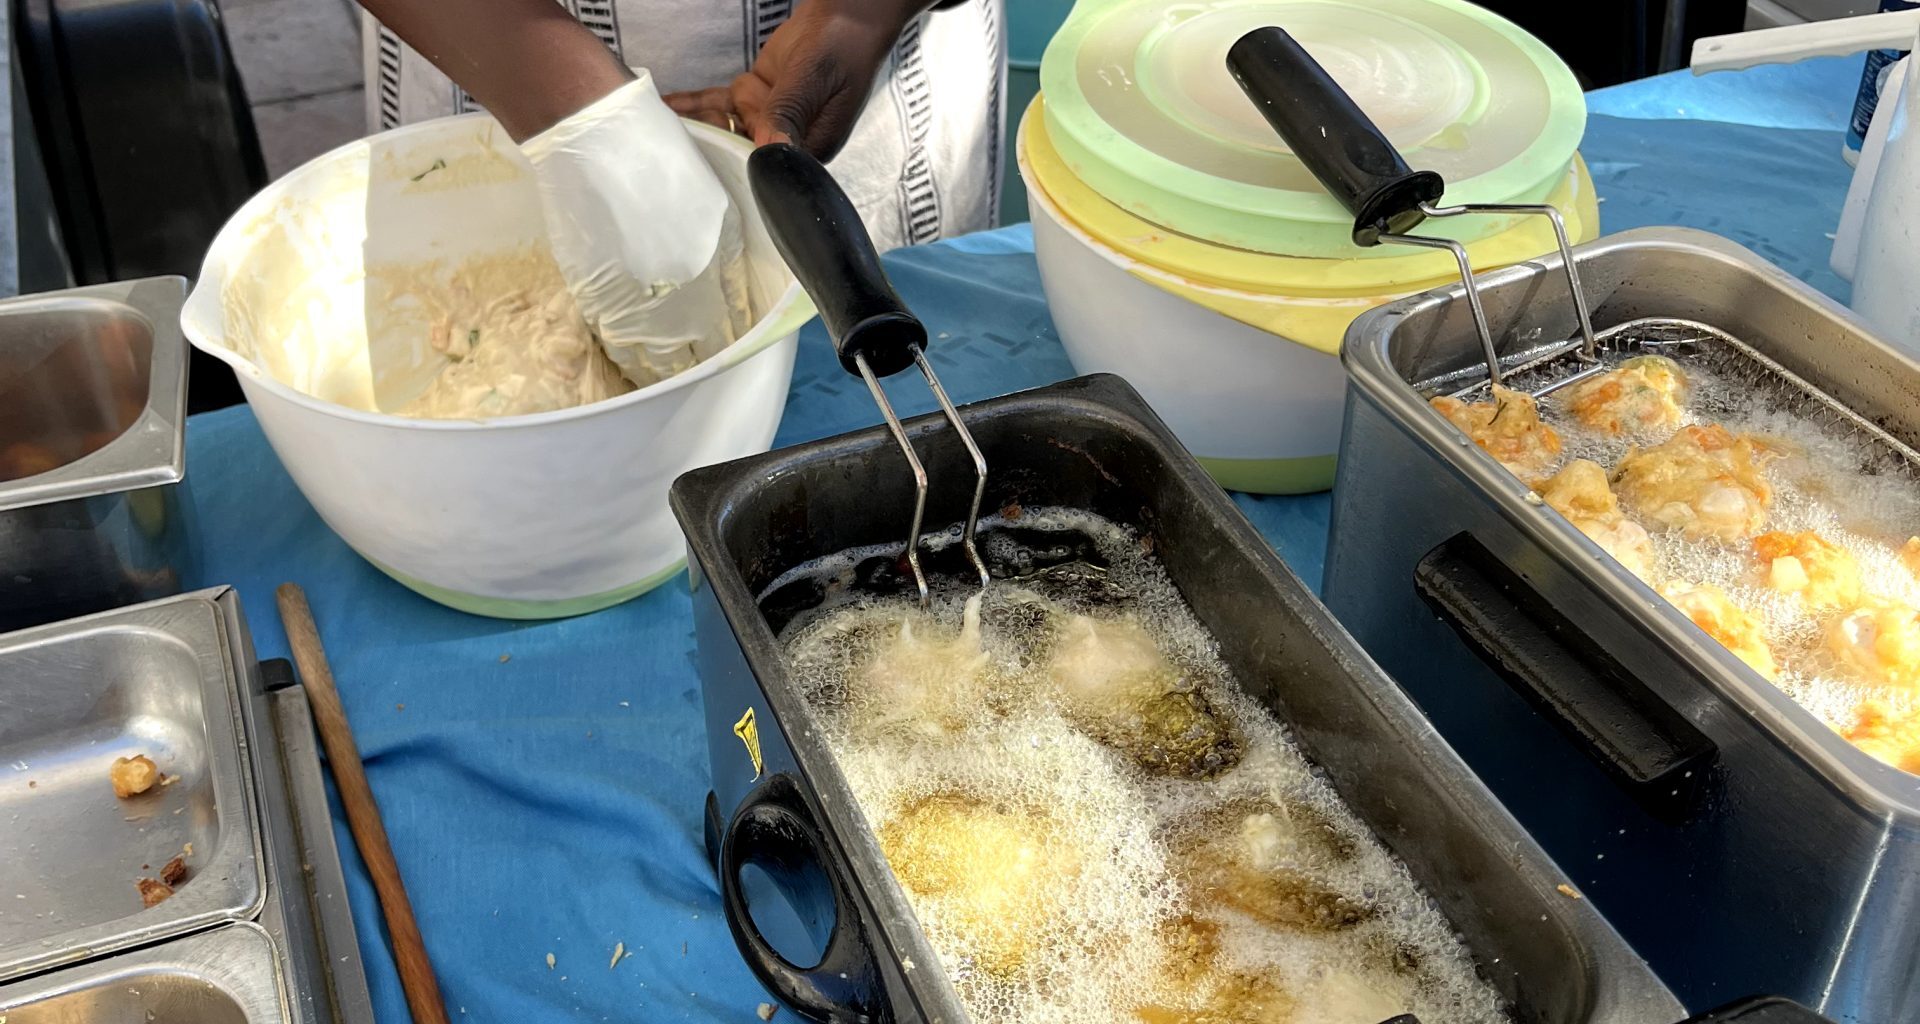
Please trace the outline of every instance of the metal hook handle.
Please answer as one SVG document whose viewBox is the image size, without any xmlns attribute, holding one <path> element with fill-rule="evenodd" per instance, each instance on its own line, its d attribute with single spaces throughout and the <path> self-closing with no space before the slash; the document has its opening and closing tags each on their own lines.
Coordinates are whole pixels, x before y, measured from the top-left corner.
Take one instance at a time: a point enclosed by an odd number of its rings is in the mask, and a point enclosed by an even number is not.
<svg viewBox="0 0 1920 1024">
<path fill-rule="evenodd" d="M 991 577 L 977 550 L 975 534 L 987 476 L 985 459 L 926 358 L 927 332 L 887 279 L 872 240 L 849 198 L 820 162 L 793 146 L 778 144 L 758 148 L 748 160 L 749 183 L 775 246 L 817 306 L 843 366 L 865 382 L 915 477 L 915 503 L 905 551 L 923 607 L 930 602 L 930 589 L 918 555 L 929 488 L 928 474 L 878 379 L 917 365 L 972 459 L 977 481 L 963 536 L 966 553 L 984 588 Z"/>
<path fill-rule="evenodd" d="M 1465 247 L 1458 241 L 1408 233 L 1426 219 L 1470 214 L 1537 215 L 1550 218 L 1578 316 L 1586 361 L 1597 360 L 1597 343 L 1562 214 L 1550 205 L 1479 204 L 1439 206 L 1446 184 L 1436 172 L 1413 170 L 1385 135 L 1322 66 L 1295 39 L 1279 27 L 1269 26 L 1251 30 L 1229 49 L 1227 68 L 1268 122 L 1323 185 L 1355 216 L 1352 238 L 1358 246 L 1397 243 L 1451 251 L 1456 261 L 1494 385 L 1503 382 L 1498 354 Z"/>
</svg>

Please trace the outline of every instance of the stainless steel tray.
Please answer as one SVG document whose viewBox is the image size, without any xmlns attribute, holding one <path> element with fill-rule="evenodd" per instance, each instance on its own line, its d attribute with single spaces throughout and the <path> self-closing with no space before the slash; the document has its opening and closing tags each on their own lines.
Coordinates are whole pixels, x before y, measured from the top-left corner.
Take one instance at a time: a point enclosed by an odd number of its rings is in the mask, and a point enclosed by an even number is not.
<svg viewBox="0 0 1920 1024">
<path fill-rule="evenodd" d="M 0 301 L 0 566 L 0 630 L 26 627 L 179 593 L 197 558 L 193 507 L 185 489 L 184 442 L 188 349 L 177 323 L 186 281 L 170 277 L 115 283 Z"/>
<path fill-rule="evenodd" d="M 0 637 L 0 865 L 0 980 L 258 914 L 265 891 L 251 769 L 242 753 L 231 633 L 212 600 L 160 602 Z M 128 800 L 115 798 L 108 770 L 116 757 L 146 754 L 177 781 Z M 187 878 L 169 900 L 145 909 L 135 880 L 159 875 L 161 865 L 190 848 Z"/>
<path fill-rule="evenodd" d="M 1789 995 L 1839 1021 L 1866 1024 L 1920 1019 L 1920 915 L 1920 779 L 1873 761 L 1739 661 L 1549 509 L 1529 500 L 1529 489 L 1430 410 L 1418 386 L 1474 373 L 1481 349 L 1457 285 L 1382 307 L 1356 321 L 1343 354 L 1351 381 L 1323 595 L 1344 624 L 1421 705 L 1437 728 L 1685 1001 L 1696 1009 L 1762 989 Z M 1812 412 L 1846 410 L 1832 425 L 1873 435 L 1889 455 L 1872 469 L 1906 473 L 1905 450 L 1920 442 L 1920 365 L 1877 338 L 1845 310 L 1741 247 L 1702 232 L 1652 228 L 1609 237 L 1576 250 L 1598 327 L 1654 316 L 1696 320 L 1738 337 L 1750 354 L 1720 343 L 1722 362 L 1765 369 L 1753 379 Z M 1506 356 L 1517 363 L 1574 331 L 1574 315 L 1553 258 L 1480 275 L 1480 293 Z"/>
<path fill-rule="evenodd" d="M 266 932 L 254 924 L 238 923 L 95 963 L 70 968 L 0 989 L 0 1020 L 16 1024 L 281 1024 L 285 995 L 279 982 L 278 954 Z"/>
<path fill-rule="evenodd" d="M 222 976 L 235 1001 L 190 1006 L 184 1017 L 153 1007 L 157 1019 L 212 1023 L 357 1024 L 373 1020 L 307 702 L 285 661 L 258 663 L 236 593 L 219 588 L 0 638 L 0 816 L 11 817 L 28 796 L 61 794 L 55 804 L 34 807 L 35 824 L 60 823 L 64 806 L 96 813 L 95 801 L 116 803 L 105 773 L 101 737 L 153 734 L 157 718 L 177 735 L 199 716 L 201 735 L 225 740 L 177 744 L 205 778 L 210 798 L 190 789 L 191 774 L 161 792 L 187 794 L 177 816 L 164 804 L 152 818 L 184 830 L 200 854 L 203 834 L 232 830 L 231 849 L 245 853 L 245 862 L 227 876 L 253 897 L 201 913 L 161 916 L 196 890 L 192 877 L 161 906 L 120 918 L 53 935 L 48 917 L 69 914 L 68 904 L 118 911 L 133 882 L 117 876 L 118 856 L 97 850 L 66 871 L 84 880 L 105 873 L 99 892 L 65 885 L 40 898 L 56 910 L 27 910 L 22 920 L 41 926 L 29 934 L 0 907 L 0 937 L 20 953 L 10 961 L 13 973 L 35 972 L 0 988 L 0 1007 L 38 1005 L 49 1017 L 11 1015 L 10 1024 L 29 1020 L 143 1023 L 143 1011 L 131 1004 L 54 997 L 53 979 L 111 979 L 195 961 L 210 936 L 238 934 L 233 973 Z M 74 651 L 120 650 L 160 651 L 147 661 L 101 662 L 104 670 L 149 663 L 172 669 L 144 676 L 172 683 L 116 686 L 110 673 L 76 674 Z M 0 865 L 41 868 L 42 841 L 29 834 L 0 833 Z M 8 737 L 25 737 L 57 755 L 15 770 Z M 48 721 L 45 708 L 63 708 L 92 728 L 36 733 Z M 31 876 L 8 871 L 0 879 L 9 896 Z M 111 833 L 117 820 L 104 814 L 86 824 Z M 264 960 L 250 951 L 259 941 L 264 935 L 271 956 Z M 269 1005 L 245 996 L 277 992 Z M 65 783 L 58 790 L 41 781 L 56 774 Z M 115 728 L 118 713 L 135 724 Z"/>
</svg>

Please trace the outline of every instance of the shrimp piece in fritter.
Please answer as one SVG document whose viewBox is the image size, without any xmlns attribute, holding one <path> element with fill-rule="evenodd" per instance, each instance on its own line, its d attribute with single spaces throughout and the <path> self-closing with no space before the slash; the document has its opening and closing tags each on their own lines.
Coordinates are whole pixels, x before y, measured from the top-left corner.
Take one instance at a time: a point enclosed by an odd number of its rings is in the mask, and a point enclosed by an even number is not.
<svg viewBox="0 0 1920 1024">
<path fill-rule="evenodd" d="M 1798 594 L 1809 608 L 1824 609 L 1847 607 L 1858 603 L 1861 591 L 1861 569 L 1852 554 L 1812 532 L 1789 533 L 1776 531 L 1763 534 L 1754 539 L 1754 550 L 1761 563 L 1768 586 L 1781 593 Z"/>
</svg>

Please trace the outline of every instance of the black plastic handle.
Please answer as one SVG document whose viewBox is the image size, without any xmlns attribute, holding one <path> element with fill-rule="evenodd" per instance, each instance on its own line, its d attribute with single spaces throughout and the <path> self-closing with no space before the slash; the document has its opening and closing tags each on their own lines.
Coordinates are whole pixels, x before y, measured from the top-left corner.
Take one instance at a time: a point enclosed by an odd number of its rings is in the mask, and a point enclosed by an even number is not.
<svg viewBox="0 0 1920 1024">
<path fill-rule="evenodd" d="M 914 350 L 926 348 L 927 330 L 899 296 L 885 274 L 868 231 L 849 198 L 819 161 L 790 144 L 775 144 L 758 148 L 747 161 L 750 187 L 774 245 L 816 305 L 844 369 L 857 376 L 856 356 L 861 356 L 875 375 L 885 377 L 914 365 Z"/>
<path fill-rule="evenodd" d="M 1472 535 L 1463 532 L 1435 547 L 1415 568 L 1415 587 L 1422 597 L 1488 665 L 1566 734 L 1642 807 L 1664 822 L 1682 822 L 1692 815 L 1707 794 L 1710 772 L 1718 757 L 1716 744 L 1590 638 L 1584 629 L 1556 609 L 1532 584 L 1501 561 Z"/>
<path fill-rule="evenodd" d="M 1682 1024 L 1834 1024 L 1828 1018 L 1787 999 L 1776 997 L 1758 997 L 1740 1001 L 1690 1019 Z"/>
<path fill-rule="evenodd" d="M 267 692 L 274 692 L 295 685 L 298 681 L 291 662 L 286 659 L 272 659 L 259 662 L 263 688 Z"/>
<path fill-rule="evenodd" d="M 770 777 L 739 806 L 721 844 L 719 878 L 726 920 L 744 960 L 763 986 L 800 1016 L 818 1024 L 888 1024 L 895 1019 L 879 973 L 876 953 L 868 940 L 843 866 L 832 855 L 793 778 L 779 773 Z M 809 866 L 817 864 L 828 880 L 836 916 L 820 963 L 802 968 L 788 961 L 766 941 L 751 917 L 743 886 L 742 869 L 751 862 L 776 877 L 797 877 Z"/>
<path fill-rule="evenodd" d="M 1335 80 L 1297 41 L 1279 27 L 1263 27 L 1247 33 L 1228 50 L 1227 68 L 1273 128 L 1321 183 L 1355 216 L 1353 239 L 1360 246 L 1376 246 L 1382 233 L 1405 233 L 1426 218 L 1419 204 L 1438 202 L 1446 189 L 1443 178 L 1433 171 L 1413 171 L 1389 140 Z"/>
</svg>

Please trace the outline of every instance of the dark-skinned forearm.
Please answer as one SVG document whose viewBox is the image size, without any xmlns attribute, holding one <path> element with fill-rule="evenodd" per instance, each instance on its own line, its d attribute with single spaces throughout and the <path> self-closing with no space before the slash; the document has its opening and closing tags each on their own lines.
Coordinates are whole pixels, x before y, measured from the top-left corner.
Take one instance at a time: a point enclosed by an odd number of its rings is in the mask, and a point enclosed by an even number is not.
<svg viewBox="0 0 1920 1024">
<path fill-rule="evenodd" d="M 553 0 L 358 0 L 371 14 L 468 92 L 498 120 L 516 141 L 524 141 L 624 84 L 633 76 L 601 41 Z"/>
</svg>

